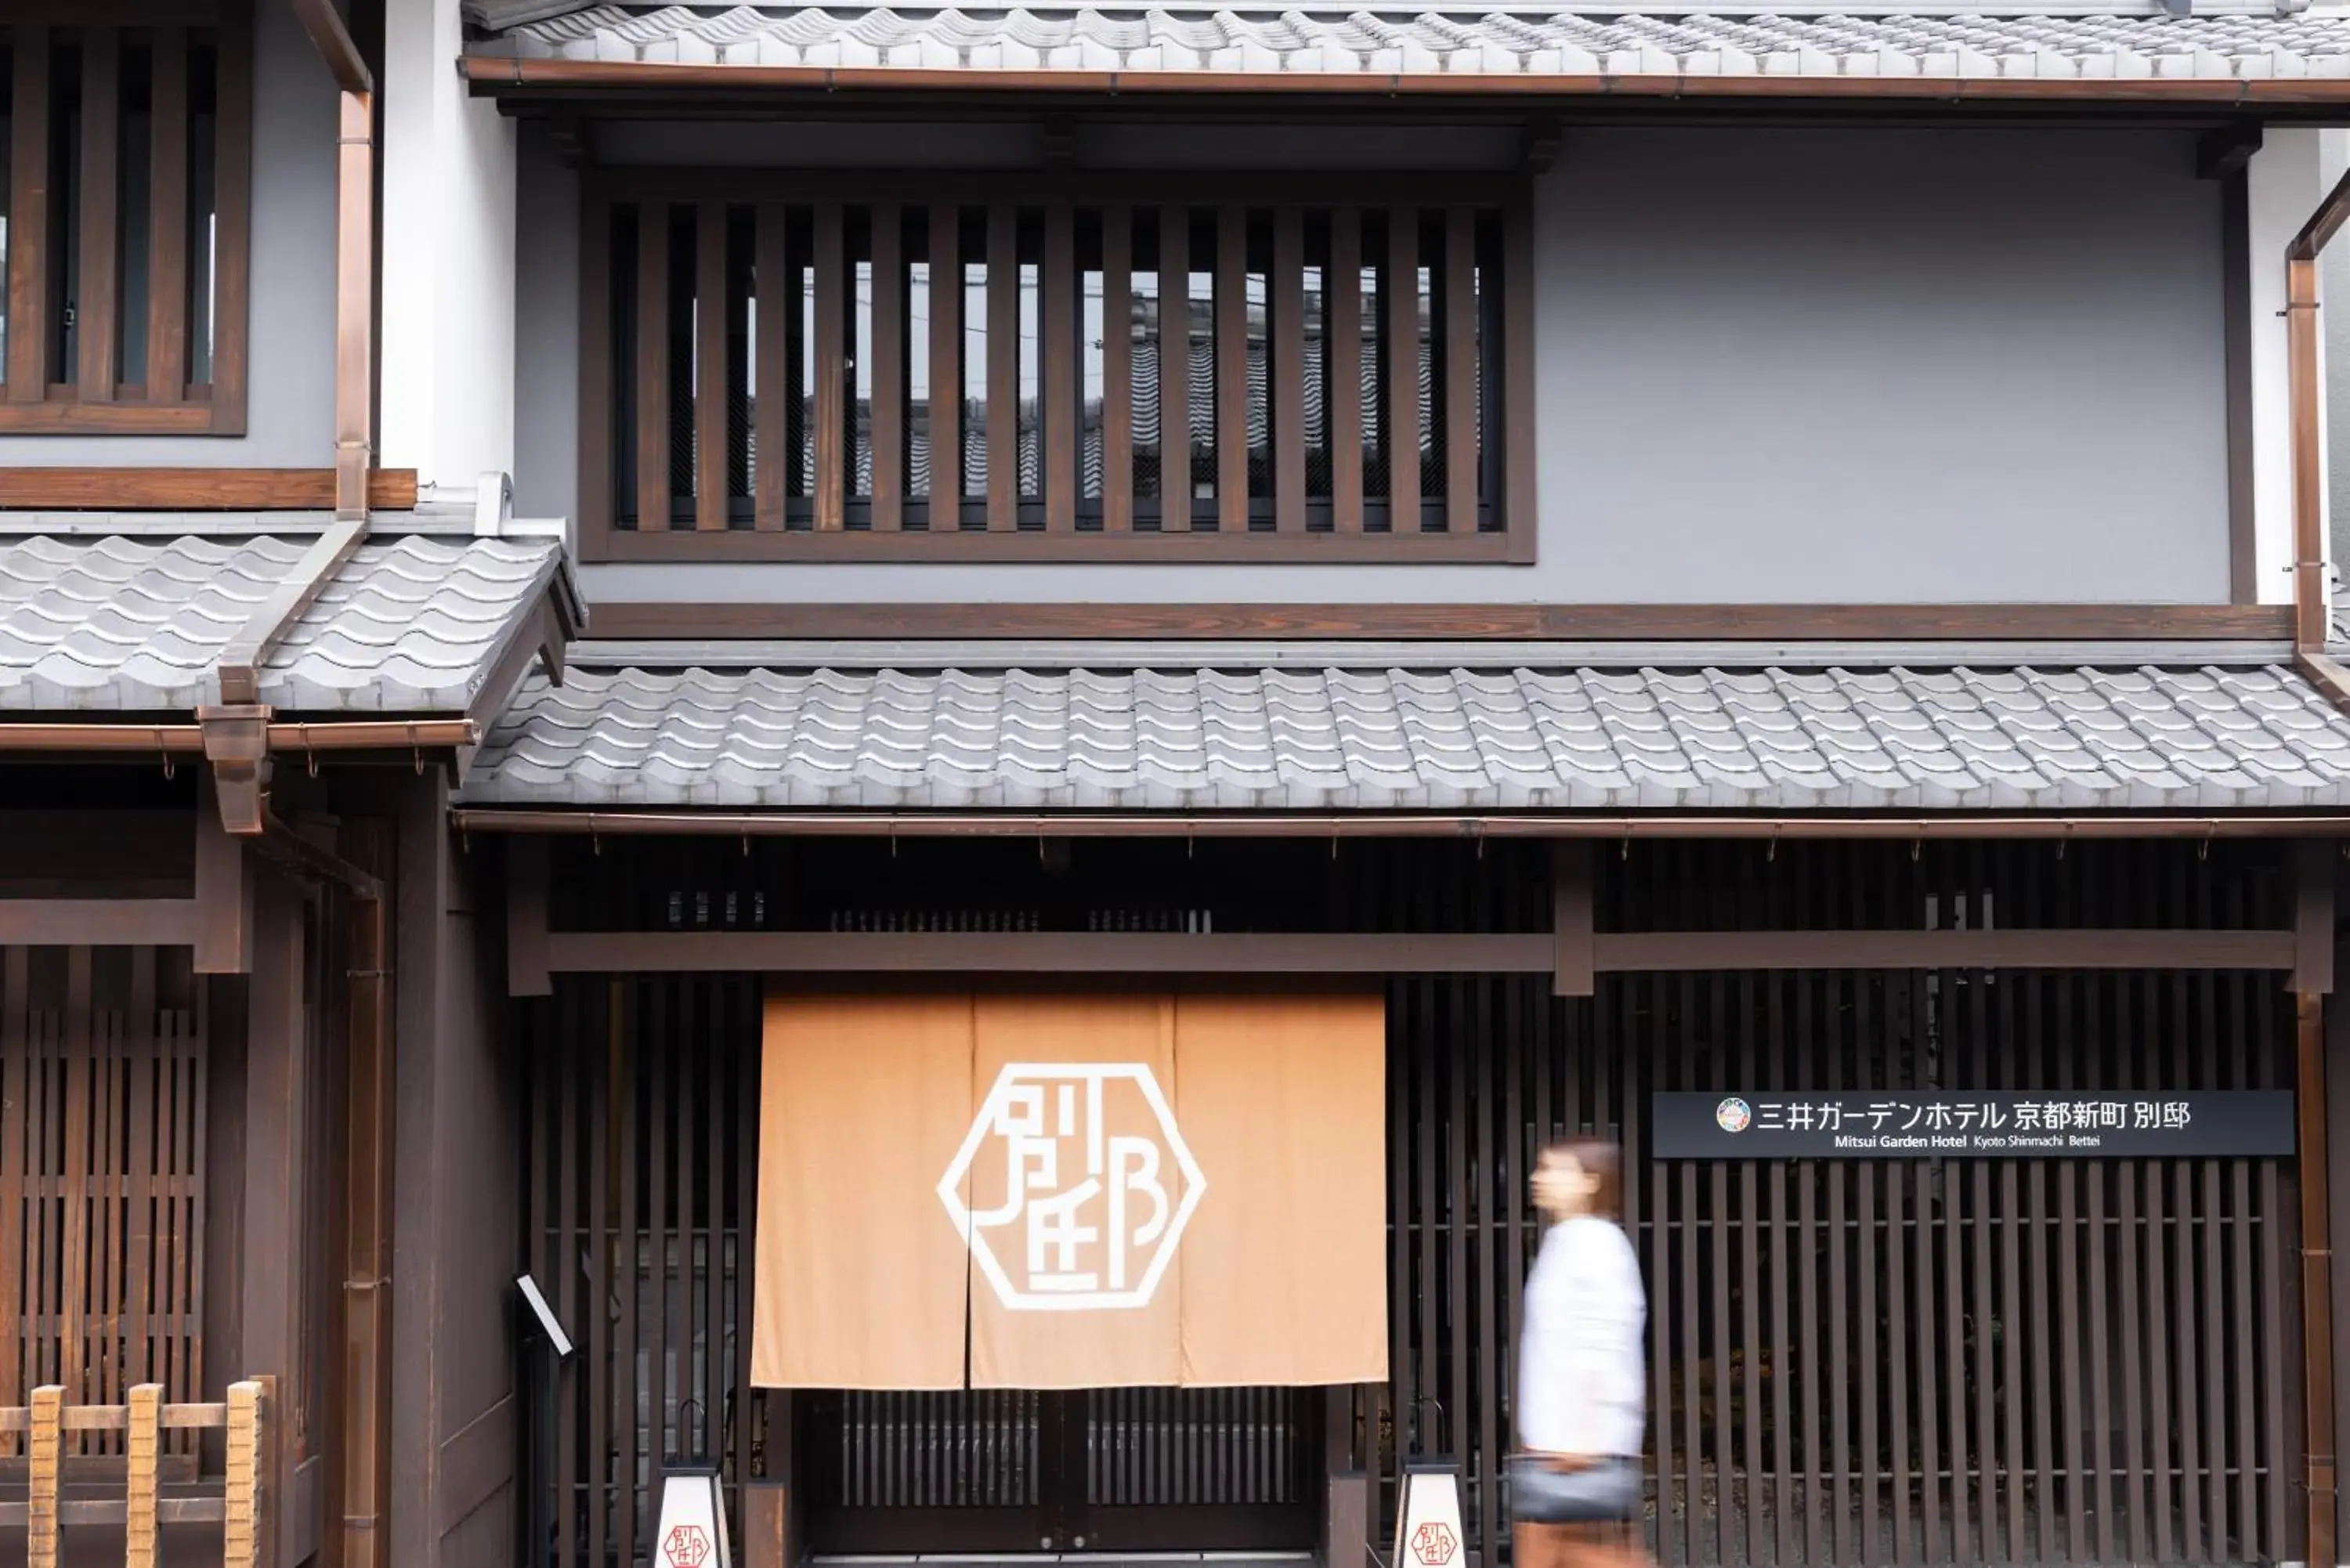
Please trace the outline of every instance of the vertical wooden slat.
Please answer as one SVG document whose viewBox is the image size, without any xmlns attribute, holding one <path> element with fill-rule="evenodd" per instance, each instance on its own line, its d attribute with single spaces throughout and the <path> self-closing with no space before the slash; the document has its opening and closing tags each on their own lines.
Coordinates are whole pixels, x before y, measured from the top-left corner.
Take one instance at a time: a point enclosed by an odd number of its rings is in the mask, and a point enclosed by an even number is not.
<svg viewBox="0 0 2350 1568">
<path fill-rule="evenodd" d="M 1269 363 L 1268 393 L 1276 532 L 1290 534 L 1305 530 L 1305 263 L 1303 213 L 1296 205 L 1283 205 L 1274 213 L 1272 271 L 1269 281 Z M 1329 388 L 1326 379 L 1326 423 Z"/>
<path fill-rule="evenodd" d="M 797 307 L 789 286 L 787 210 L 778 202 L 761 202 L 754 215 L 754 260 L 756 307 L 753 347 L 755 431 L 754 529 L 774 532 L 785 528 L 790 462 L 789 408 L 794 370 L 788 356 L 790 314 Z"/>
<path fill-rule="evenodd" d="M 638 1472 L 640 1447 L 638 1416 L 641 1376 L 636 1359 L 641 1334 L 639 1238 L 647 1222 L 637 1174 L 651 1092 L 649 1061 L 658 1042 L 647 1036 L 645 987 L 640 981 L 604 981 L 605 1008 L 622 1055 L 620 1082 L 627 1087 L 620 1111 L 621 1146 L 619 1151 L 619 1225 L 612 1252 L 611 1282 L 619 1298 L 619 1326 L 612 1344 L 614 1409 L 609 1417 L 616 1428 L 613 1445 L 619 1478 L 618 1517 L 613 1539 L 624 1556 L 634 1554 L 647 1530 L 640 1519 Z"/>
<path fill-rule="evenodd" d="M 1121 534 L 1131 531 L 1133 517 L 1132 424 L 1134 401 L 1132 306 L 1133 213 L 1126 205 L 1111 205 L 1102 213 L 1103 285 L 1103 374 L 1102 442 L 1104 531 Z"/>
<path fill-rule="evenodd" d="M 156 31 L 151 55 L 150 213 L 147 352 L 147 396 L 150 403 L 177 403 L 185 397 L 188 291 L 189 105 L 187 36 L 183 28 L 162 28 Z"/>
<path fill-rule="evenodd" d="M 37 402 L 47 396 L 49 326 L 47 276 L 53 259 L 49 254 L 50 156 L 50 29 L 42 26 L 23 26 L 12 32 L 11 169 L 6 288 L 9 306 L 5 389 L 10 402 Z"/>
<path fill-rule="evenodd" d="M 77 1403 L 88 1399 L 89 1276 L 91 1256 L 90 1133 L 95 1117 L 90 1101 L 97 1063 L 93 1037 L 92 952 L 88 947 L 68 949 L 66 1008 L 59 1061 L 65 1083 L 65 1121 L 60 1188 L 63 1252 L 58 1338 L 60 1357 L 58 1380 Z"/>
<path fill-rule="evenodd" d="M 638 529 L 642 532 L 667 531 L 671 525 L 671 451 L 670 353 L 670 210 L 667 202 L 647 200 L 639 204 L 636 372 Z"/>
<path fill-rule="evenodd" d="M 1218 209 L 1214 291 L 1215 349 L 1214 357 L 1218 517 L 1222 532 L 1244 534 L 1248 526 L 1249 390 L 1246 278 L 1246 209 L 1229 203 Z"/>
<path fill-rule="evenodd" d="M 1160 211 L 1159 359 L 1159 383 L 1160 531 L 1189 532 L 1191 525 L 1192 487 L 1190 448 L 1190 306 L 1189 209 L 1171 205 Z"/>
<path fill-rule="evenodd" d="M 1066 203 L 1055 202 L 1045 209 L 1044 261 L 1041 278 L 1042 338 L 1041 395 L 1044 402 L 1044 459 L 1041 480 L 1046 531 L 1062 533 L 1075 531 L 1080 479 L 1078 420 L 1083 395 L 1078 356 L 1079 300 L 1075 245 L 1075 213 Z"/>
<path fill-rule="evenodd" d="M 120 57 L 119 30 L 99 27 L 86 30 L 82 41 L 80 230 L 78 237 L 80 273 L 75 315 L 78 351 L 78 398 L 85 402 L 112 402 L 116 399 L 118 310 L 117 288 Z"/>
<path fill-rule="evenodd" d="M 213 195 L 217 234 L 213 282 L 214 317 L 210 409 L 214 434 L 241 434 L 245 427 L 250 327 L 253 26 L 253 6 L 234 5 L 221 7 L 216 31 Z"/>
<path fill-rule="evenodd" d="M 1330 214 L 1330 266 L 1326 280 L 1325 393 L 1330 455 L 1334 530 L 1344 534 L 1362 531 L 1363 493 L 1361 234 L 1359 209 L 1340 206 Z"/>
<path fill-rule="evenodd" d="M 35 1388 L 31 1403 L 28 1449 L 27 1568 L 58 1568 L 61 1551 L 59 1509 L 62 1449 L 61 1419 L 66 1390 L 53 1384 Z"/>
<path fill-rule="evenodd" d="M 987 209 L 986 359 L 987 397 L 986 425 L 986 525 L 991 532 L 1015 530 L 1020 493 L 1019 422 L 1020 274 L 1018 261 L 1016 208 L 997 202 Z"/>
<path fill-rule="evenodd" d="M 896 532 L 901 528 L 908 446 L 906 390 L 907 347 L 906 273 L 901 208 L 895 202 L 876 202 L 870 211 L 872 298 L 871 386 L 868 431 L 872 447 L 871 527 L 877 532 Z"/>
<path fill-rule="evenodd" d="M 1421 487 L 1419 344 L 1419 213 L 1413 207 L 1396 207 L 1388 213 L 1388 265 L 1383 284 L 1386 314 L 1384 385 L 1388 411 L 1388 447 L 1390 530 L 1399 535 L 1419 533 Z"/>
<path fill-rule="evenodd" d="M 728 525 L 729 445 L 727 208 L 722 202 L 705 201 L 697 205 L 696 223 L 694 410 L 696 529 L 723 532 Z"/>
<path fill-rule="evenodd" d="M 25 1272 L 25 1216 L 30 1192 L 29 1113 L 34 1090 L 26 1028 L 28 948 L 0 948 L 0 1269 L 7 1272 L 8 1283 L 0 1289 L 0 1406 L 15 1406 L 23 1398 L 24 1384 L 20 1376 L 24 1326 L 18 1308 Z M 0 1439 L 0 1453 L 6 1452 L 6 1439 Z"/>
<path fill-rule="evenodd" d="M 950 203 L 932 207 L 929 223 L 930 294 L 929 530 L 951 533 L 960 527 L 962 498 L 965 493 L 961 421 L 962 389 L 962 359 L 963 284 L 960 236 L 960 208 Z"/>
<path fill-rule="evenodd" d="M 128 1399 L 125 1568 L 159 1568 L 158 1511 L 160 1464 L 160 1424 L 162 1392 L 161 1386 L 147 1382 L 130 1389 Z"/>
<path fill-rule="evenodd" d="M 1462 535 L 1478 531 L 1481 466 L 1478 410 L 1480 377 L 1474 209 L 1454 205 L 1445 212 L 1444 307 L 1444 415 L 1446 422 L 1447 486 L 1446 529 Z"/>
<path fill-rule="evenodd" d="M 837 532 L 845 526 L 845 497 L 854 484 L 847 472 L 847 400 L 848 389 L 845 341 L 847 319 L 846 259 L 843 209 L 838 202 L 817 203 L 813 218 L 815 292 L 814 387 L 810 402 L 815 429 L 814 516 L 816 531 Z"/>
</svg>

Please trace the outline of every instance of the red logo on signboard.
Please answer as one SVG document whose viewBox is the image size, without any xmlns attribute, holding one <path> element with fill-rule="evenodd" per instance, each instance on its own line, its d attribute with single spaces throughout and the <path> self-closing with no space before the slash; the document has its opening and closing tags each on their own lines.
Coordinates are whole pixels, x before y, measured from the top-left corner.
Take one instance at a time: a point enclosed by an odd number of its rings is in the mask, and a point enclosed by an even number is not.
<svg viewBox="0 0 2350 1568">
<path fill-rule="evenodd" d="M 709 1543 L 703 1531 L 696 1525 L 681 1524 L 671 1530 L 665 1542 L 664 1549 L 668 1563 L 675 1568 L 699 1568 L 710 1552 Z"/>
<path fill-rule="evenodd" d="M 1421 1525 L 1414 1534 L 1411 1544 L 1414 1558 L 1427 1568 L 1443 1568 L 1455 1555 L 1457 1542 L 1453 1532 L 1445 1523 L 1431 1521 Z"/>
</svg>

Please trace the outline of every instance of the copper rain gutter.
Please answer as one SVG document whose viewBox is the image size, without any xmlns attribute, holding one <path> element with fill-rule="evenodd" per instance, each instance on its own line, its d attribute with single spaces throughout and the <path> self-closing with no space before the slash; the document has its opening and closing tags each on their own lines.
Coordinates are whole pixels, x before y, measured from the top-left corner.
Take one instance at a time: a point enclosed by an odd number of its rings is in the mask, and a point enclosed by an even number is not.
<svg viewBox="0 0 2350 1568">
<path fill-rule="evenodd" d="M 2350 814 L 2195 816 L 2170 814 L 1905 815 L 1535 815 L 1428 813 L 1209 813 L 833 812 L 742 813 L 478 806 L 452 810 L 451 823 L 462 831 L 562 836 L 879 836 L 1201 837 L 1595 839 L 1700 838 L 1762 841 L 1827 838 L 1887 840 L 2022 838 L 2047 840 L 2350 837 Z"/>
<path fill-rule="evenodd" d="M 1832 99 L 1874 99 L 1915 101 L 2100 101 L 2237 107 L 2252 104 L 2337 105 L 2350 100 L 2350 81 L 2318 78 L 2248 79 L 2072 78 L 1627 74 L 1544 75 L 1532 73 L 1137 71 L 734 66 L 470 56 L 461 62 L 464 78 L 485 88 L 793 90 L 829 94 L 858 90 L 1128 96 L 1217 95 L 1386 98 L 1421 97 Z"/>
<path fill-rule="evenodd" d="M 355 896 L 350 944 L 350 1058 L 344 1158 L 347 1238 L 339 1472 L 329 1472 L 327 1557 L 352 1568 L 383 1568 L 389 1558 L 392 1095 L 390 1091 L 390 946 L 382 888 L 370 873 L 318 849 L 307 871 L 343 883 Z M 346 560 L 366 533 L 373 425 L 375 81 L 332 0 L 290 0 L 338 88 L 335 509 L 343 527 L 328 533 L 295 576 L 296 589 L 255 641 L 243 670 L 222 669 L 224 702 L 251 704 L 241 711 L 248 749 L 257 741 L 265 754 L 244 762 L 261 772 L 251 805 L 261 817 L 263 852 L 305 859 L 308 843 L 285 829 L 265 806 L 266 752 L 355 748 L 379 739 L 421 747 L 429 732 L 449 745 L 469 745 L 479 738 L 472 723 L 302 725 L 276 724 L 251 691 L 233 691 L 234 677 L 249 673 L 309 594 Z M 380 866 L 385 846 L 368 839 Z"/>
</svg>

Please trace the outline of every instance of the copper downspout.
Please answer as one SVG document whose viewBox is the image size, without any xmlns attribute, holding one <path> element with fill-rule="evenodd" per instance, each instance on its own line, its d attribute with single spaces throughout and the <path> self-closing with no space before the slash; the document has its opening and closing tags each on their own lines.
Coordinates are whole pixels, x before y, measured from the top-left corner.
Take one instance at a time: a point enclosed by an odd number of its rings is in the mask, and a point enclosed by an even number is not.
<svg viewBox="0 0 2350 1568">
<path fill-rule="evenodd" d="M 340 1503 L 330 1511 L 327 1559 L 351 1568 L 380 1568 L 389 1561 L 390 1306 L 390 1159 L 392 1145 L 388 973 L 391 960 L 381 884 L 369 892 L 345 877 L 354 892 L 345 1197 L 348 1217 L 347 1272 L 342 1302 L 345 1335 L 339 1469 L 330 1490 Z M 336 508 L 338 518 L 365 524 L 373 449 L 375 82 L 332 0 L 290 0 L 339 88 L 336 382 Z M 362 840 L 380 863 L 384 846 L 371 834 Z M 334 864 L 373 884 L 373 874 L 336 859 Z M 268 726 L 267 744 L 276 748 L 283 725 Z M 281 843 L 293 836 L 279 830 L 265 836 Z"/>
</svg>

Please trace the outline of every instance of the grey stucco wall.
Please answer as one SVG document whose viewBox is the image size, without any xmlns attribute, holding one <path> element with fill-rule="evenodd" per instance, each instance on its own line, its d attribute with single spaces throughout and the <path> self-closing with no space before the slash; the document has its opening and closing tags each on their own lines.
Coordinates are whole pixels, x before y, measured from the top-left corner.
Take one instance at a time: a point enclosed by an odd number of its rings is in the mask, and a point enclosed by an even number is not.
<svg viewBox="0 0 2350 1568">
<path fill-rule="evenodd" d="M 26 465 L 130 465 L 324 468 L 333 464 L 334 317 L 338 107 L 333 82 L 287 5 L 264 3 L 256 8 L 247 434 L 241 436 L 0 436 L 0 462 Z"/>
<path fill-rule="evenodd" d="M 2230 592 L 2220 188 L 2194 179 L 2192 134 L 2168 130 L 1721 130 L 1688 129 L 1574 131 L 1536 190 L 1540 561 L 1533 566 L 605 566 L 587 575 L 592 598 L 683 600 L 1710 602 L 2225 601 Z M 569 486 L 570 444 L 550 419 L 525 444 L 525 493 L 555 497 Z M 521 354 L 535 400 L 574 328 L 548 305 L 523 323 Z M 572 233 L 525 223 L 525 286 L 577 275 Z"/>
</svg>

